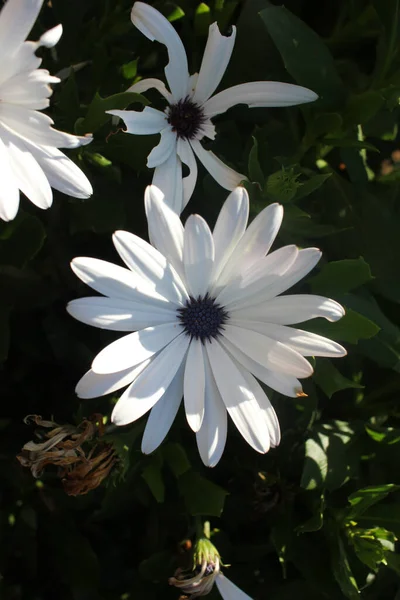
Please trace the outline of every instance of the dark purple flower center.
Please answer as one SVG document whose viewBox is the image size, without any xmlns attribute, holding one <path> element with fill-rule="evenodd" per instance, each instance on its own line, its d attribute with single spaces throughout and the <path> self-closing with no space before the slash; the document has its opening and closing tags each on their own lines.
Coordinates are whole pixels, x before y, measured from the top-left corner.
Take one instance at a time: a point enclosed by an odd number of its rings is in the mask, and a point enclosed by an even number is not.
<svg viewBox="0 0 400 600">
<path fill-rule="evenodd" d="M 191 338 L 200 339 L 203 343 L 207 338 L 210 342 L 212 338 L 216 338 L 220 334 L 224 324 L 228 318 L 228 314 L 225 309 L 215 302 L 216 301 L 207 294 L 203 297 L 200 296 L 196 299 L 191 297 L 183 308 L 178 309 L 178 315 L 181 323 L 185 330 L 186 334 L 191 336 Z"/>
<path fill-rule="evenodd" d="M 206 121 L 202 108 L 187 97 L 174 104 L 169 106 L 167 120 L 178 137 L 186 139 L 193 139 L 197 134 L 201 126 Z"/>
</svg>

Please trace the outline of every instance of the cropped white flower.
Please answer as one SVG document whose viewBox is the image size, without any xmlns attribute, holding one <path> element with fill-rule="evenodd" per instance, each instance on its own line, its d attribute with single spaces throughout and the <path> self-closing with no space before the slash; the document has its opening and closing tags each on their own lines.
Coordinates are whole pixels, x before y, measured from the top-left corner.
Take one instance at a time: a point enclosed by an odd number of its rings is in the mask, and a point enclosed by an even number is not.
<svg viewBox="0 0 400 600">
<path fill-rule="evenodd" d="M 268 254 L 280 227 L 283 215 L 283 206 L 273 204 L 264 209 L 246 229 L 249 211 L 249 199 L 245 189 L 239 186 L 229 196 L 222 208 L 212 234 L 205 220 L 197 215 L 189 216 L 184 228 L 178 216 L 168 206 L 156 186 L 149 186 L 144 195 L 151 245 L 135 235 L 121 231 L 114 233 L 114 245 L 128 269 L 93 258 L 77 258 L 72 261 L 72 269 L 79 278 L 105 297 L 92 297 L 75 300 L 68 305 L 69 313 L 82 322 L 102 328 L 120 331 L 135 331 L 106 346 L 94 359 L 91 370 L 77 384 L 77 396 L 88 398 L 104 395 L 129 385 L 114 408 L 111 420 L 119 426 L 133 422 L 152 408 L 142 442 L 142 451 L 149 454 L 161 443 L 171 426 L 183 396 L 188 423 L 197 434 L 197 442 L 203 462 L 210 467 L 218 463 L 225 445 L 227 430 L 227 411 L 246 441 L 258 452 L 264 453 L 280 442 L 279 424 L 274 409 L 256 378 L 280 393 L 293 397 L 303 394 L 299 378 L 309 377 L 314 370 L 304 356 L 343 356 L 346 352 L 343 347 L 323 337 L 287 326 L 318 317 L 334 321 L 344 314 L 343 308 L 335 301 L 315 295 L 280 295 L 306 275 L 318 262 L 322 252 L 315 248 L 301 249 L 291 244 Z"/>
<path fill-rule="evenodd" d="M 171 203 L 171 208 L 179 214 L 187 204 L 194 190 L 197 178 L 197 165 L 195 155 L 218 183 L 227 190 L 233 190 L 246 177 L 230 168 L 211 152 L 204 149 L 199 141 L 205 137 L 214 140 L 216 132 L 211 119 L 238 104 L 246 104 L 250 107 L 280 107 L 300 104 L 317 100 L 317 94 L 303 87 L 279 82 L 256 82 L 237 85 L 212 96 L 222 79 L 230 60 L 235 41 L 236 31 L 234 26 L 230 37 L 221 36 L 216 22 L 210 25 L 208 39 L 199 73 L 189 76 L 187 58 L 183 44 L 170 22 L 159 12 L 148 4 L 137 2 L 133 6 L 131 17 L 133 23 L 148 39 L 158 41 L 166 46 L 170 58 L 165 73 L 170 92 L 161 80 L 152 78 L 141 81 L 130 87 L 128 91 L 141 93 L 151 88 L 157 89 L 169 103 L 164 113 L 147 106 L 142 112 L 114 110 L 108 112 L 123 119 L 128 133 L 140 135 L 161 133 L 160 143 L 149 153 L 147 166 L 154 169 L 153 184 L 159 187 Z M 189 175 L 182 179 L 182 162 L 189 168 Z"/>
<path fill-rule="evenodd" d="M 91 184 L 81 170 L 57 148 L 75 148 L 91 141 L 91 136 L 79 137 L 52 129 L 53 121 L 46 115 L 37 111 L 47 108 L 52 91 L 49 84 L 61 81 L 56 77 L 52 77 L 47 70 L 38 68 L 42 61 L 34 54 L 40 46 L 53 47 L 59 40 L 62 34 L 62 26 L 58 25 L 41 36 L 38 42 L 25 41 L 40 11 L 44 0 L 8 0 L 0 13 L 0 47 L 1 55 L 0 78 L 0 163 L 1 175 L 0 198 L 0 218 L 8 221 L 14 218 L 18 211 L 20 189 L 31 202 L 40 208 L 47 209 L 52 203 L 52 187 L 77 198 L 88 198 L 92 193 Z"/>
</svg>

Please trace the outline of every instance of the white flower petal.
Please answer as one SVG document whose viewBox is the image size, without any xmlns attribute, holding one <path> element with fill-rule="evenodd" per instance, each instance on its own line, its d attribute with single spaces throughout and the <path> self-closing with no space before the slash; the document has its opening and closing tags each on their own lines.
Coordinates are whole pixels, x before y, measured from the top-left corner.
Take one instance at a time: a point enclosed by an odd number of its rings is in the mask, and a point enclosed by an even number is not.
<svg viewBox="0 0 400 600">
<path fill-rule="evenodd" d="M 2 57 L 11 56 L 16 49 L 22 44 L 30 32 L 38 16 L 44 0 L 8 0 L 3 7 L 0 14 L 0 48 Z"/>
<path fill-rule="evenodd" d="M 322 317 L 332 322 L 339 320 L 345 313 L 343 307 L 335 301 L 331 299 L 316 295 L 297 295 L 279 296 L 269 300 L 261 304 L 232 311 L 232 315 L 239 319 L 248 319 L 254 321 L 265 321 L 285 325 L 289 325 L 303 322 L 315 318 Z"/>
<path fill-rule="evenodd" d="M 273 243 L 279 230 L 283 217 L 283 207 L 276 203 L 274 203 L 262 210 L 250 224 L 237 244 L 224 268 L 218 281 L 218 287 L 225 285 L 234 277 L 243 273 L 267 254 Z"/>
<path fill-rule="evenodd" d="M 14 219 L 18 211 L 19 205 L 19 189 L 15 177 L 11 168 L 9 156 L 6 148 L 0 137 L 0 162 L 1 174 L 0 197 L 0 218 L 6 221 Z"/>
<path fill-rule="evenodd" d="M 60 24 L 46 31 L 39 39 L 38 44 L 45 47 L 50 48 L 54 47 L 59 41 L 61 37 L 63 32 L 63 28 L 61 24 Z"/>
<path fill-rule="evenodd" d="M 165 202 L 173 211 L 179 215 L 183 209 L 183 193 L 182 170 L 182 163 L 175 150 L 173 151 L 165 162 L 155 168 L 152 184 L 162 190 L 165 197 Z"/>
<path fill-rule="evenodd" d="M 259 322 L 247 320 L 240 320 L 232 319 L 236 326 L 254 331 L 267 336 L 272 339 L 277 341 L 294 350 L 303 356 L 315 356 L 338 357 L 345 356 L 348 352 L 339 344 L 319 335 L 298 329 L 277 324 Z"/>
<path fill-rule="evenodd" d="M 189 174 L 184 177 L 182 182 L 183 190 L 183 201 L 182 210 L 184 209 L 191 197 L 195 188 L 198 172 L 196 159 L 189 142 L 182 138 L 178 138 L 177 145 L 177 152 L 179 159 L 189 168 Z"/>
<path fill-rule="evenodd" d="M 287 373 L 296 377 L 302 378 L 312 376 L 313 370 L 310 364 L 305 358 L 295 351 L 281 343 L 253 330 L 237 325 L 225 324 L 222 335 L 238 348 L 252 359 L 268 369 L 275 370 L 282 373 Z M 235 323 L 232 319 L 228 323 Z"/>
<path fill-rule="evenodd" d="M 170 322 L 174 319 L 176 312 L 173 305 L 170 308 L 167 304 L 165 308 L 153 306 L 144 302 L 137 302 L 100 296 L 95 296 L 76 299 L 68 303 L 67 308 L 68 313 L 76 319 L 86 324 L 100 328 L 117 331 L 133 331 Z"/>
<path fill-rule="evenodd" d="M 82 399 L 88 399 L 103 396 L 114 392 L 132 383 L 133 380 L 147 367 L 150 362 L 150 359 L 137 366 L 116 373 L 108 374 L 99 374 L 89 370 L 79 381 L 75 389 L 77 396 Z"/>
<path fill-rule="evenodd" d="M 298 252 L 297 246 L 291 245 L 283 247 L 260 259 L 252 265 L 249 269 L 245 270 L 243 275 L 239 275 L 224 287 L 217 296 L 217 302 L 222 304 L 227 307 L 232 311 L 238 308 L 242 308 L 259 302 L 259 297 L 263 295 L 277 280 L 279 281 L 296 259 Z M 233 263 L 229 263 L 227 270 L 226 278 L 232 278 L 234 274 L 231 267 Z M 225 270 L 219 279 L 224 281 L 225 277 Z M 240 265 L 238 265 L 238 270 L 240 274 Z"/>
<path fill-rule="evenodd" d="M 150 454 L 162 443 L 169 431 L 177 414 L 183 395 L 183 384 L 184 364 L 182 363 L 173 379 L 164 394 L 151 410 L 146 425 L 142 440 L 141 449 L 144 454 Z"/>
<path fill-rule="evenodd" d="M 211 98 L 204 104 L 204 111 L 207 117 L 213 117 L 226 111 L 230 108 L 238 104 L 246 104 L 250 107 L 280 107 L 291 106 L 311 102 L 317 100 L 318 96 L 312 91 L 303 87 L 291 84 L 271 81 L 272 82 L 256 82 L 241 84 L 232 87 L 222 91 Z"/>
<path fill-rule="evenodd" d="M 270 446 L 275 447 L 279 445 L 281 439 L 280 426 L 276 413 L 269 399 L 260 385 L 254 377 L 245 369 L 241 365 L 237 364 L 238 368 L 240 371 L 248 386 L 254 395 L 260 407 L 261 411 L 269 432 L 270 440 Z"/>
<path fill-rule="evenodd" d="M 171 125 L 169 125 L 160 131 L 161 137 L 159 144 L 155 146 L 148 156 L 147 163 L 147 167 L 152 168 L 159 166 L 167 160 L 172 152 L 176 152 L 176 142 L 177 138 L 176 133 L 172 131 Z"/>
<path fill-rule="evenodd" d="M 148 222 L 149 238 L 153 246 L 159 250 L 173 266 L 183 281 L 185 276 L 183 266 L 184 229 L 181 221 L 177 213 L 170 208 L 168 204 L 164 200 L 164 195 L 156 186 L 152 185 L 146 188 L 145 193 L 145 209 Z"/>
<path fill-rule="evenodd" d="M 192 339 L 189 346 L 186 362 L 184 377 L 184 403 L 187 420 L 189 425 L 194 432 L 199 431 L 204 417 L 205 402 L 204 398 L 205 394 L 205 373 L 203 344 L 200 340 Z"/>
<path fill-rule="evenodd" d="M 22 140 L 15 136 L 13 136 L 3 128 L 1 128 L 2 141 L 5 143 L 8 154 L 9 162 L 16 183 L 18 187 L 32 203 L 42 209 L 46 209 L 51 206 L 53 197 L 52 191 L 46 175 Z"/>
<path fill-rule="evenodd" d="M 48 146 L 68 148 L 75 148 L 90 143 L 91 137 L 73 135 L 53 129 L 52 126 L 54 122 L 51 118 L 44 114 L 23 106 L 19 106 L 15 104 L 10 104 L 2 103 L 1 110 L 1 117 L 2 125 L 8 127 L 11 131 L 15 132 L 24 139 L 28 140 L 34 144 Z"/>
<path fill-rule="evenodd" d="M 221 573 L 219 573 L 215 581 L 218 589 L 223 599 L 224 600 L 252 600 L 252 598 L 246 594 Z"/>
<path fill-rule="evenodd" d="M 218 86 L 225 72 L 230 60 L 234 45 L 236 36 L 236 28 L 232 26 L 232 32 L 230 36 L 221 36 L 217 23 L 210 24 L 207 43 L 205 48 L 201 65 L 193 97 L 193 101 L 202 105 L 211 96 Z"/>
<path fill-rule="evenodd" d="M 175 102 L 185 97 L 189 77 L 186 53 L 183 45 L 179 37 L 171 23 L 158 11 L 151 6 L 141 2 L 135 2 L 132 9 L 131 18 L 133 23 L 146 37 L 152 41 L 156 40 L 166 46 L 169 58 L 169 62 L 165 69 L 165 74 Z"/>
<path fill-rule="evenodd" d="M 204 356 L 205 376 L 204 418 L 200 429 L 196 435 L 196 439 L 200 456 L 204 464 L 209 467 L 214 467 L 219 462 L 225 447 L 227 435 L 227 412 L 216 384 L 212 373 L 207 354 L 206 352 Z"/>
<path fill-rule="evenodd" d="M 95 358 L 92 363 L 92 370 L 96 373 L 105 374 L 117 372 L 124 370 L 137 365 L 150 358 L 161 350 L 182 333 L 182 328 L 176 320 L 175 322 L 163 324 L 134 332 L 116 340 L 104 348 Z"/>
<path fill-rule="evenodd" d="M 184 285 L 175 270 L 167 260 L 164 255 L 144 240 L 133 234 L 123 231 L 117 231 L 113 236 L 113 242 L 121 258 L 132 272 L 137 274 L 151 288 L 160 295 L 166 298 L 172 302 L 180 304 L 189 299 Z"/>
<path fill-rule="evenodd" d="M 221 337 L 220 341 L 223 346 L 234 358 L 238 362 L 258 379 L 272 389 L 288 397 L 297 397 L 302 391 L 302 386 L 299 380 L 293 376 L 286 373 L 282 373 L 266 368 L 252 359 L 231 343 L 228 339 Z"/>
<path fill-rule="evenodd" d="M 3 103 L 8 102 L 13 103 L 33 109 L 39 110 L 49 107 L 49 102 L 48 98 L 52 93 L 49 83 L 57 83 L 61 80 L 57 77 L 51 76 L 47 70 L 42 69 L 38 69 L 31 72 L 19 72 L 8 80 L 5 85 L 1 86 L 1 98 Z"/>
<path fill-rule="evenodd" d="M 71 263 L 71 267 L 75 274 L 85 283 L 98 292 L 107 296 L 130 301 L 141 302 L 165 309 L 169 301 L 160 295 L 148 286 L 133 273 L 127 269 L 102 260 L 85 257 L 77 257 Z"/>
<path fill-rule="evenodd" d="M 191 215 L 186 222 L 184 232 L 184 240 L 183 259 L 187 285 L 189 294 L 194 298 L 203 297 L 207 294 L 213 267 L 214 253 L 214 246 L 212 234 L 205 220 L 198 215 Z"/>
<path fill-rule="evenodd" d="M 215 180 L 224 188 L 231 191 L 235 189 L 243 180 L 247 180 L 246 176 L 235 171 L 222 162 L 213 152 L 205 150 L 204 149 L 198 140 L 191 140 L 191 146 L 200 161 Z"/>
<path fill-rule="evenodd" d="M 156 402 L 164 395 L 183 361 L 190 342 L 189 337 L 182 333 L 157 355 L 124 393 L 117 403 L 113 411 L 111 421 L 117 425 L 125 425 L 138 419 L 157 403 Z"/>
<path fill-rule="evenodd" d="M 215 250 L 215 254 L 213 276 L 213 281 L 218 285 L 218 279 L 221 272 L 237 244 L 242 237 L 246 229 L 249 213 L 249 198 L 245 187 L 237 186 L 230 194 L 222 207 L 216 222 L 213 232 Z"/>
<path fill-rule="evenodd" d="M 153 78 L 149 78 L 147 79 L 141 80 L 129 87 L 126 91 L 129 92 L 141 94 L 149 89 L 156 89 L 168 102 L 170 105 L 172 102 L 172 97 L 170 93 L 167 89 L 164 83 L 160 80 Z"/>
<path fill-rule="evenodd" d="M 109 114 L 119 117 L 124 121 L 126 128 L 126 133 L 140 135 L 144 135 L 160 133 L 167 125 L 166 114 L 153 108 L 146 106 L 143 111 L 123 110 L 115 110 L 105 111 Z"/>
<path fill-rule="evenodd" d="M 248 387 L 246 382 L 236 365 L 225 350 L 221 346 L 217 340 L 205 343 L 206 349 L 216 384 L 229 414 L 238 429 L 248 444 L 261 454 L 268 451 L 270 444 L 268 428 L 262 416 L 260 407 L 254 395 Z"/>
</svg>

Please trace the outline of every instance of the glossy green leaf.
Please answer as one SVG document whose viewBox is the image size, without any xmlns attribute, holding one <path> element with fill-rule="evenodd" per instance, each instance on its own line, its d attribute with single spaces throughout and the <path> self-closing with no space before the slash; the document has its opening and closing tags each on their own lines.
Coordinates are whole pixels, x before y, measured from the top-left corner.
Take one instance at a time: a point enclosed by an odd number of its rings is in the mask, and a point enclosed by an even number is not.
<svg viewBox="0 0 400 600">
<path fill-rule="evenodd" d="M 309 280 L 313 293 L 324 295 L 329 295 L 334 292 L 339 293 L 345 293 L 373 280 L 373 277 L 369 266 L 362 257 L 355 259 L 347 259 L 328 263 L 324 265 L 318 274 Z"/>
<path fill-rule="evenodd" d="M 189 471 L 181 476 L 178 481 L 178 485 L 180 492 L 184 499 L 187 510 L 191 515 L 210 516 L 220 517 L 224 507 L 225 499 L 228 493 L 221 487 L 206 479 L 199 474 L 193 471 Z"/>
</svg>

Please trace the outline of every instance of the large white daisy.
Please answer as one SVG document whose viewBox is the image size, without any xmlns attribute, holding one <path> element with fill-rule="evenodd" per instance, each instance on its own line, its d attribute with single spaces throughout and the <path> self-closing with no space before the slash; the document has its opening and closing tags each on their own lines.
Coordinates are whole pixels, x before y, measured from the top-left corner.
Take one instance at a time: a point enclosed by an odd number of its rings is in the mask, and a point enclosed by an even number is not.
<svg viewBox="0 0 400 600">
<path fill-rule="evenodd" d="M 304 356 L 342 356 L 347 353 L 342 346 L 323 337 L 287 326 L 318 317 L 334 321 L 344 314 L 343 308 L 333 300 L 314 295 L 280 295 L 306 275 L 318 262 L 322 252 L 315 248 L 301 249 L 291 244 L 269 253 L 282 222 L 283 207 L 275 203 L 263 209 L 246 229 L 249 211 L 248 194 L 243 187 L 236 188 L 224 203 L 212 234 L 204 219 L 197 215 L 189 216 L 184 228 L 178 216 L 165 202 L 162 193 L 154 186 L 149 186 L 144 196 L 151 244 L 128 232 L 120 231 L 113 235 L 114 245 L 128 269 L 93 258 L 77 258 L 72 261 L 72 269 L 81 280 L 104 296 L 76 299 L 68 305 L 69 313 L 82 322 L 106 329 L 133 332 L 108 345 L 94 359 L 91 370 L 79 381 L 76 390 L 79 397 L 90 398 L 108 394 L 128 385 L 113 410 L 112 421 L 119 426 L 135 421 L 151 409 L 142 443 L 142 451 L 149 454 L 162 442 L 174 420 L 183 396 L 188 423 L 196 433 L 200 455 L 206 465 L 213 466 L 219 461 L 226 442 L 228 413 L 245 440 L 258 452 L 264 453 L 280 442 L 279 422 L 271 403 L 257 380 L 285 395 L 295 397 L 302 394 L 301 378 L 309 377 L 314 370 Z"/>
<path fill-rule="evenodd" d="M 52 129 L 53 121 L 48 116 L 37 111 L 47 108 L 52 91 L 49 85 L 61 81 L 56 77 L 51 76 L 47 70 L 38 68 L 42 61 L 34 54 L 40 46 L 52 47 L 58 42 L 62 34 L 61 24 L 46 32 L 37 42 L 25 41 L 40 11 L 44 0 L 8 0 L 0 12 L 0 51 L 1 55 L 0 76 L 0 165 L 1 175 L 0 198 L 0 218 L 8 221 L 14 218 L 18 211 L 20 190 L 33 203 L 40 208 L 47 209 L 52 203 L 52 187 L 71 196 L 79 198 L 87 198 L 93 193 L 90 182 L 80 169 L 57 148 L 75 148 L 91 141 L 91 136 L 79 137 Z"/>
<path fill-rule="evenodd" d="M 193 193 L 197 178 L 197 165 L 195 155 L 219 184 L 227 190 L 233 190 L 246 177 L 230 168 L 211 152 L 204 149 L 200 142 L 205 137 L 214 140 L 216 132 L 211 119 L 238 104 L 246 104 L 250 107 L 282 107 L 310 102 L 317 99 L 317 95 L 309 89 L 295 85 L 278 82 L 256 82 L 237 85 L 212 96 L 221 81 L 229 62 L 234 47 L 236 31 L 234 26 L 229 37 L 222 36 L 216 23 L 210 25 L 208 39 L 199 73 L 189 76 L 187 58 L 183 44 L 170 22 L 157 10 L 145 3 L 137 2 L 133 6 L 131 17 L 133 23 L 148 39 L 158 41 L 166 46 L 170 58 L 165 73 L 170 92 L 162 81 L 152 78 L 141 81 L 130 87 L 128 91 L 141 93 L 155 87 L 169 103 L 164 113 L 148 106 L 141 112 L 135 111 L 113 110 L 108 112 L 123 119 L 128 133 L 140 135 L 161 133 L 160 143 L 149 153 L 147 166 L 154 169 L 153 184 L 160 188 L 172 204 L 172 208 L 178 213 L 182 211 Z M 190 174 L 182 179 L 182 162 L 188 167 Z"/>
</svg>

